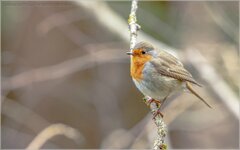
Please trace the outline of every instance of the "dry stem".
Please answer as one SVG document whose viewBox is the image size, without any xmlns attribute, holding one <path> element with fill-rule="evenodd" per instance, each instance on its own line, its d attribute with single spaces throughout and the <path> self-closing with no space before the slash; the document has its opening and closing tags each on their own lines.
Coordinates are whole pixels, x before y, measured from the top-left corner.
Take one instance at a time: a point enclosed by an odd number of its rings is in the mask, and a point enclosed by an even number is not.
<svg viewBox="0 0 240 150">
<path fill-rule="evenodd" d="M 66 125 L 62 124 L 52 124 L 39 133 L 29 145 L 26 149 L 29 150 L 33 150 L 39 149 L 49 140 L 53 137 L 57 135 L 64 135 L 69 138 L 74 140 L 79 143 L 83 141 L 83 136 L 75 129 Z"/>
<path fill-rule="evenodd" d="M 158 135 L 154 143 L 153 149 L 155 150 L 160 149 L 166 149 L 167 147 L 167 145 L 165 143 L 164 139 L 167 133 L 167 130 L 166 125 L 163 120 L 163 118 L 159 115 L 155 116 L 159 108 L 158 109 L 158 104 L 154 102 L 151 102 L 150 104 L 150 108 L 152 113 L 154 117 L 154 121 L 157 127 L 157 131 Z M 138 1 L 136 0 L 132 0 L 131 10 L 128 21 L 130 33 L 130 46 L 131 52 L 132 50 L 136 44 L 137 38 L 137 32 L 140 28 L 140 27 L 137 23 L 137 19 L 136 14 Z M 147 104 L 148 103 L 149 103 L 151 99 L 149 96 L 145 99 Z"/>
</svg>

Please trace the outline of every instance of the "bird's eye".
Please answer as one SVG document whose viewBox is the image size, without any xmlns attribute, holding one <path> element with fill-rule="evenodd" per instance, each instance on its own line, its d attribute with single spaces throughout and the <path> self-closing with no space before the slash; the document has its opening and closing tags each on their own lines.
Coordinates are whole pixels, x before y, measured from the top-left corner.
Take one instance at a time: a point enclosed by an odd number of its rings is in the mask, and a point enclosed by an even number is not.
<svg viewBox="0 0 240 150">
<path fill-rule="evenodd" d="M 146 54 L 146 52 L 144 51 L 142 51 L 142 54 Z"/>
</svg>

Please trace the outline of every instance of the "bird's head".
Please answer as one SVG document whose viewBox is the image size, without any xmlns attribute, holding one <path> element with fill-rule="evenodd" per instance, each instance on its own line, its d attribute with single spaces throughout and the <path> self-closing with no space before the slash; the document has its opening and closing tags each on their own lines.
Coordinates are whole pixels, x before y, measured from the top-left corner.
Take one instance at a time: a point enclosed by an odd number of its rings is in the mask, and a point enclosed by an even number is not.
<svg viewBox="0 0 240 150">
<path fill-rule="evenodd" d="M 133 52 L 127 52 L 128 55 L 132 55 L 133 59 L 138 61 L 142 60 L 140 61 L 145 61 L 145 62 L 150 60 L 153 56 L 154 57 L 155 54 L 156 56 L 156 51 L 153 46 L 149 43 L 145 42 L 140 42 L 136 44 L 132 51 Z"/>
</svg>

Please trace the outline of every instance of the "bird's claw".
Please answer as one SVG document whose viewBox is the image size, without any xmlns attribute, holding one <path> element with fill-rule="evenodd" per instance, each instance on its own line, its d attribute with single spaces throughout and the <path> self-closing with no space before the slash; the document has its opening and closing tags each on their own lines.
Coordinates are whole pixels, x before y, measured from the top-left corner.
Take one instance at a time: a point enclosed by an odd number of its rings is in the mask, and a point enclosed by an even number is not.
<svg viewBox="0 0 240 150">
<path fill-rule="evenodd" d="M 153 98 L 148 97 L 144 97 L 143 99 L 146 105 L 150 107 L 151 103 L 155 103 L 156 104 L 158 109 L 156 110 L 158 111 L 154 111 L 153 114 L 153 119 L 155 120 L 158 115 L 160 115 L 163 119 L 163 115 L 160 110 L 161 102 L 160 101 Z"/>
<path fill-rule="evenodd" d="M 150 104 L 154 102 L 155 104 L 156 102 L 157 107 L 159 107 L 161 103 L 161 102 L 152 98 L 148 99 L 144 98 L 144 100 L 147 106 L 148 106 L 152 105 Z"/>
<path fill-rule="evenodd" d="M 158 110 L 153 113 L 154 116 L 153 117 L 154 121 L 158 115 L 160 115 L 162 119 L 163 117 L 163 115 L 161 111 L 160 110 L 159 108 Z"/>
</svg>

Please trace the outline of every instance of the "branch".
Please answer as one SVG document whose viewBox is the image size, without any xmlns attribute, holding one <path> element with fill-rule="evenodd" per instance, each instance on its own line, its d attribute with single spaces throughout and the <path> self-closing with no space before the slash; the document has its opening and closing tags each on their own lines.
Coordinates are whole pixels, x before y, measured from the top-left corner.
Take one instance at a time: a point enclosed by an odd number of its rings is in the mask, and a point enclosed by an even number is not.
<svg viewBox="0 0 240 150">
<path fill-rule="evenodd" d="M 187 51 L 188 61 L 197 69 L 201 76 L 211 87 L 213 91 L 225 104 L 236 118 L 239 118 L 239 98 L 236 96 L 235 95 L 231 88 L 225 83 L 221 76 L 215 70 L 207 61 L 200 52 L 194 49 L 188 49 Z M 194 57 L 191 56 L 196 56 Z"/>
<path fill-rule="evenodd" d="M 146 100 L 146 103 L 150 104 L 150 108 L 152 113 L 154 117 L 153 119 L 155 124 L 157 128 L 157 137 L 154 142 L 153 149 L 156 150 L 161 149 L 166 150 L 167 148 L 167 144 L 165 143 L 165 139 L 167 132 L 167 127 L 163 120 L 163 117 L 160 115 L 159 114 L 155 116 L 156 113 L 158 112 L 159 108 L 158 104 L 154 102 L 149 102 L 153 99 L 150 97 L 148 97 L 144 100 Z"/>
<path fill-rule="evenodd" d="M 131 10 L 128 21 L 130 33 L 130 50 L 132 50 L 136 44 L 137 38 L 137 32 L 140 28 L 140 25 L 137 24 L 137 19 L 136 15 L 138 0 L 132 0 Z"/>
<path fill-rule="evenodd" d="M 96 65 L 95 61 L 96 62 L 98 63 L 102 63 L 119 60 L 126 58 L 127 57 L 119 54 L 121 53 L 117 50 L 109 49 L 107 49 L 106 48 L 95 52 L 79 57 L 68 60 L 65 61 L 55 65 L 34 69 L 12 76 L 14 77 L 5 78 L 2 82 L 2 88 L 5 90 L 14 89 L 26 86 L 37 82 L 41 82 L 56 79 L 62 78 L 73 73 L 89 68 Z M 90 47 L 86 47 L 87 49 L 91 49 Z"/>
<path fill-rule="evenodd" d="M 105 26 L 108 30 L 114 34 L 118 35 L 121 39 L 127 42 L 128 42 L 129 38 L 129 34 L 127 32 L 128 27 L 124 19 L 122 18 L 108 6 L 105 2 L 101 1 L 81 1 L 77 0 L 79 1 L 74 1 L 77 3 L 90 14 L 92 14 L 95 20 L 97 20 L 101 25 Z M 138 37 L 139 41 L 148 41 L 157 47 L 159 47 L 167 51 L 175 56 L 178 54 L 176 54 L 177 50 L 153 38 L 149 35 L 143 32 L 142 32 L 138 34 Z"/>
<path fill-rule="evenodd" d="M 162 116 L 160 115 L 155 116 L 155 115 L 158 111 L 159 107 L 157 103 L 153 102 L 149 102 L 153 99 L 148 96 L 147 100 L 146 98 L 146 103 L 149 103 L 151 111 L 154 117 L 154 121 L 156 126 L 157 126 L 157 133 L 158 135 L 154 142 L 153 150 L 162 149 L 166 149 L 167 145 L 165 143 L 164 139 L 167 133 L 167 130 L 166 125 L 163 120 Z M 130 33 L 130 50 L 132 51 L 135 45 L 136 45 L 137 37 L 137 32 L 140 28 L 140 25 L 137 24 L 137 19 L 136 15 L 138 0 L 132 0 L 131 10 L 128 21 Z M 132 55 L 131 58 L 132 60 Z"/>
<path fill-rule="evenodd" d="M 12 120 L 21 126 L 23 126 L 33 131 L 34 133 L 38 133 L 40 129 L 46 126 L 50 125 L 50 123 L 45 119 L 41 116 L 30 109 L 9 98 L 4 98 L 2 95 L 2 115 L 3 115 Z M 27 120 L 29 121 L 26 121 Z"/>
<path fill-rule="evenodd" d="M 79 143 L 83 141 L 83 136 L 75 129 L 66 125 L 62 124 L 52 124 L 39 133 L 28 146 L 26 149 L 29 150 L 35 150 L 39 149 L 49 140 L 53 137 L 59 135 L 63 135 L 69 138 L 74 140 L 75 142 Z"/>
<path fill-rule="evenodd" d="M 59 135 L 64 135 L 69 138 L 75 140 L 76 143 L 80 143 L 84 141 L 84 138 L 80 132 L 73 128 L 67 126 L 63 124 L 56 124 L 50 125 L 50 123 L 39 115 L 34 112 L 26 107 L 17 103 L 10 99 L 5 98 L 2 109 L 2 114 L 15 121 L 19 124 L 35 132 L 39 132 L 39 128 L 43 128 L 45 126 L 49 126 L 43 130 L 43 131 L 39 133 L 29 145 L 27 148 L 29 150 L 35 149 L 40 149 L 41 146 L 47 141 L 54 136 Z M 26 118 L 22 117 L 19 116 L 19 114 L 28 118 L 28 120 L 26 123 Z"/>
<path fill-rule="evenodd" d="M 234 41 L 237 43 L 238 43 L 238 34 L 239 36 L 238 30 L 238 26 L 234 24 L 232 20 L 230 18 L 216 2 L 213 8 L 213 5 L 210 5 L 205 2 L 206 3 L 203 3 L 205 8 L 216 24 L 217 25 Z"/>
</svg>

